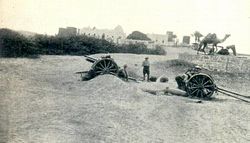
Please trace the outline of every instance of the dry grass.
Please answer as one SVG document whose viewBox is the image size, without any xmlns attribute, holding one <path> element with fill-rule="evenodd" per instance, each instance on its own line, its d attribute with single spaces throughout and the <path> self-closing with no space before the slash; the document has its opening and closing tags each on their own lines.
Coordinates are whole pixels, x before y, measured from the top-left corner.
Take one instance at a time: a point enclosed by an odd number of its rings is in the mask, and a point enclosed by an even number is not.
<svg viewBox="0 0 250 143">
<path fill-rule="evenodd" d="M 141 91 L 141 88 L 154 89 L 160 89 L 169 86 L 176 86 L 173 77 L 182 71 L 182 66 L 163 66 L 167 60 L 175 59 L 172 56 L 149 56 L 152 63 L 152 74 L 158 75 L 167 74 L 170 80 L 167 84 L 150 83 L 144 82 L 138 84 L 133 82 L 126 83 L 116 77 L 109 75 L 101 76 L 86 82 L 79 81 L 80 77 L 74 73 L 78 71 L 88 70 L 91 64 L 85 61 L 84 57 L 70 56 L 43 56 L 39 59 L 0 59 L 0 89 L 1 93 L 0 100 L 0 140 L 4 142 L 58 142 L 62 143 L 79 142 L 168 142 L 172 143 L 181 142 L 248 142 L 250 139 L 249 114 L 249 104 L 222 95 L 216 96 L 217 100 L 209 101 L 205 101 L 201 104 L 196 103 L 196 100 L 183 97 L 160 95 L 153 95 Z M 140 65 L 145 55 L 121 54 L 112 55 L 119 65 L 129 63 L 129 70 L 133 71 L 136 75 L 140 76 L 142 71 Z M 241 91 L 248 86 L 242 81 L 237 90 Z"/>
</svg>

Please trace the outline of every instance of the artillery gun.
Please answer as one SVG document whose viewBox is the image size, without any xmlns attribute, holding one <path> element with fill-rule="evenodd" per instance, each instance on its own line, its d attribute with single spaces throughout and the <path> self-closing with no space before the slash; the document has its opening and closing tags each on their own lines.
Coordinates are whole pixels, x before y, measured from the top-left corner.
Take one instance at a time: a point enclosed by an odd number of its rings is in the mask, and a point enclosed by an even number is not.
<svg viewBox="0 0 250 143">
<path fill-rule="evenodd" d="M 111 56 L 107 55 L 109 56 L 104 56 L 99 59 L 93 57 L 87 56 L 83 56 L 86 57 L 86 61 L 93 63 L 89 71 L 76 72 L 76 74 L 81 74 L 82 81 L 83 80 L 89 80 L 99 75 L 108 74 L 116 75 L 119 70 L 119 67 Z"/>
<path fill-rule="evenodd" d="M 249 99 L 250 97 L 250 96 L 241 95 L 241 94 L 218 87 L 215 83 L 215 82 L 211 75 L 205 73 L 199 72 L 197 72 L 188 77 L 187 79 L 183 81 L 183 86 L 182 91 L 183 89 L 186 93 L 186 96 L 200 98 L 205 99 L 209 99 L 211 98 L 213 94 L 218 92 L 231 97 L 250 103 Z"/>
<path fill-rule="evenodd" d="M 76 72 L 76 74 L 81 74 L 82 81 L 83 80 L 89 80 L 99 75 L 109 74 L 113 75 L 118 76 L 118 71 L 119 73 L 120 68 L 114 60 L 110 55 L 104 56 L 98 59 L 96 58 L 84 55 L 85 58 L 86 56 L 86 61 L 93 63 L 89 71 Z M 129 80 L 137 81 L 136 79 L 132 77 L 128 77 Z"/>
<path fill-rule="evenodd" d="M 185 90 L 189 96 L 193 97 L 206 98 L 210 98 L 216 91 L 217 86 L 216 85 L 213 78 L 209 75 L 204 73 L 198 73 L 193 75 L 188 78 L 185 84 Z"/>
</svg>

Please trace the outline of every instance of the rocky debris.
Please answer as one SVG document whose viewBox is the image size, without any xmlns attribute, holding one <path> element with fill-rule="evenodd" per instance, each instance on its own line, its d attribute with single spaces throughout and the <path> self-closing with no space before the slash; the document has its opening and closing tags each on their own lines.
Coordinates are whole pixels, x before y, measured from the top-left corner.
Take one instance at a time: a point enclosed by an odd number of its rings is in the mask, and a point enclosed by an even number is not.
<svg viewBox="0 0 250 143">
<path fill-rule="evenodd" d="M 158 79 L 157 77 L 157 82 L 160 82 L 165 83 L 169 81 L 168 77 L 164 74 L 165 75 L 161 75 Z"/>
<path fill-rule="evenodd" d="M 158 77 L 152 76 L 149 78 L 149 81 L 156 82 L 157 78 Z"/>
</svg>

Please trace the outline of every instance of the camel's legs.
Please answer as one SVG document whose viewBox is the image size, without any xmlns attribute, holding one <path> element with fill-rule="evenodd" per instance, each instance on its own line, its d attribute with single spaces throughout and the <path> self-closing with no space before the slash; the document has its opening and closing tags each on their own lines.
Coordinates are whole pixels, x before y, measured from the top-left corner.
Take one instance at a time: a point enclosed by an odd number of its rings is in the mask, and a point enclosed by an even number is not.
<svg viewBox="0 0 250 143">
<path fill-rule="evenodd" d="M 206 44 L 205 42 L 202 50 L 206 56 L 205 48 L 207 48 L 207 42 Z"/>
<path fill-rule="evenodd" d="M 201 42 L 197 51 L 197 54 L 199 54 L 199 52 L 202 48 L 203 44 Z"/>
<path fill-rule="evenodd" d="M 211 49 L 210 49 L 208 54 L 211 55 L 213 55 L 215 52 L 215 46 L 213 44 Z"/>
</svg>

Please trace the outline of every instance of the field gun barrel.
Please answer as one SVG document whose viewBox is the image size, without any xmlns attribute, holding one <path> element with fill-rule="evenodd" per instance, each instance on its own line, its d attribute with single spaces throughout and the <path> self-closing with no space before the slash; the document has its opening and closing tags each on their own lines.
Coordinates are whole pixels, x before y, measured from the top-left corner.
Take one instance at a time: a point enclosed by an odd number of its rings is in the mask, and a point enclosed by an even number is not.
<svg viewBox="0 0 250 143">
<path fill-rule="evenodd" d="M 93 63 L 95 63 L 98 59 L 88 56 L 84 55 L 85 58 L 86 56 L 86 61 Z"/>
</svg>

